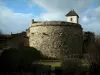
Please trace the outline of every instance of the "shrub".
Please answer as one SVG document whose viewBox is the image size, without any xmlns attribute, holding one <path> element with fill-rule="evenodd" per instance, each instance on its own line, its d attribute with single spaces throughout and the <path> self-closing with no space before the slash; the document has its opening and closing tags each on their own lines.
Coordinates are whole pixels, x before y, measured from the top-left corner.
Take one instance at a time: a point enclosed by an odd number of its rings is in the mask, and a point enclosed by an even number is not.
<svg viewBox="0 0 100 75">
<path fill-rule="evenodd" d="M 65 59 L 62 63 L 63 73 L 66 74 L 73 74 L 71 75 L 75 74 L 79 73 L 78 74 L 83 72 L 87 70 L 84 70 L 88 67 L 81 65 L 83 64 L 81 60 L 76 58 L 69 58 Z"/>
<path fill-rule="evenodd" d="M 16 70 L 20 71 L 26 68 L 29 68 L 32 63 L 33 62 L 40 59 L 40 53 L 37 49 L 29 47 L 23 47 L 25 48 L 15 49 L 12 48 L 4 50 L 0 58 L 0 68 L 1 70 L 0 71 L 5 71 L 3 72 L 7 71 L 5 72 L 10 71 L 18 71 Z"/>
<path fill-rule="evenodd" d="M 17 66 L 18 68 L 20 57 L 19 56 L 19 52 L 15 49 L 12 48 L 4 50 L 0 58 L 0 66 L 1 70 L 0 71 L 12 71 L 16 70 Z"/>
<path fill-rule="evenodd" d="M 20 69 L 27 68 L 31 66 L 32 62 L 34 62 L 38 60 L 40 60 L 40 50 L 39 52 L 36 48 L 30 47 L 23 47 L 25 48 L 20 48 L 19 50 L 20 62 L 19 67 Z"/>
</svg>

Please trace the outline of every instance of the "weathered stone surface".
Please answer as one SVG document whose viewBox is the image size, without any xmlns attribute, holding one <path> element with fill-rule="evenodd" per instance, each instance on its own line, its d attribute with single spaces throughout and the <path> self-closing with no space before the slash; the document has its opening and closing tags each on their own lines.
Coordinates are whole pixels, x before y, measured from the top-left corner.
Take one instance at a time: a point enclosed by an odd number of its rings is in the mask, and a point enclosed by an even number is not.
<svg viewBox="0 0 100 75">
<path fill-rule="evenodd" d="M 32 47 L 34 47 L 41 51 L 44 55 L 46 55 L 50 57 L 53 57 L 60 58 L 61 55 L 67 55 L 69 53 L 75 53 L 79 54 L 82 53 L 82 48 L 83 38 L 83 34 L 81 26 L 73 23 L 61 22 L 57 21 L 59 22 L 55 21 L 57 22 L 53 22 L 49 21 L 51 22 L 44 22 L 36 23 L 32 24 L 30 28 L 29 41 L 29 45 Z"/>
</svg>

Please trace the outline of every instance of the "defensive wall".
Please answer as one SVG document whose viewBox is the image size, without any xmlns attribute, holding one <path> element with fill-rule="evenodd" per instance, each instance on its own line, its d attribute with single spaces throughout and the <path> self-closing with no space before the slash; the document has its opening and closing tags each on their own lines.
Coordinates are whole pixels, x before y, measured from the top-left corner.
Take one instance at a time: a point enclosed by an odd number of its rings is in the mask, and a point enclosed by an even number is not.
<svg viewBox="0 0 100 75">
<path fill-rule="evenodd" d="M 34 47 L 41 51 L 42 53 L 43 54 L 49 57 L 53 57 L 60 58 L 61 56 L 65 56 L 69 54 L 81 54 L 82 52 L 83 37 L 83 33 L 82 28 L 80 24 L 70 23 L 63 21 L 47 21 L 43 22 L 39 21 L 32 21 L 31 23 L 31 27 L 28 29 L 30 30 L 29 35 L 29 45 L 32 47 Z"/>
</svg>

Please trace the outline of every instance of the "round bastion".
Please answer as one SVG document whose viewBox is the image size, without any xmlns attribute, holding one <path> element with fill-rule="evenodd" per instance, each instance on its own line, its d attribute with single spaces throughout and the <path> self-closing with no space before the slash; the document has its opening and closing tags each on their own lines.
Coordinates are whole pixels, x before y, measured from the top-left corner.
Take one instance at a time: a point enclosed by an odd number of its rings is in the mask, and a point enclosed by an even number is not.
<svg viewBox="0 0 100 75">
<path fill-rule="evenodd" d="M 83 37 L 83 33 L 82 28 L 80 24 L 66 22 L 64 21 L 46 21 L 42 22 L 40 21 L 36 21 L 35 23 L 35 21 L 31 24 L 30 28 L 29 37 L 29 44 L 31 47 L 35 47 L 36 48 L 44 55 L 49 57 L 60 58 L 62 56 L 66 56 L 70 54 L 81 54 L 82 52 Z"/>
</svg>

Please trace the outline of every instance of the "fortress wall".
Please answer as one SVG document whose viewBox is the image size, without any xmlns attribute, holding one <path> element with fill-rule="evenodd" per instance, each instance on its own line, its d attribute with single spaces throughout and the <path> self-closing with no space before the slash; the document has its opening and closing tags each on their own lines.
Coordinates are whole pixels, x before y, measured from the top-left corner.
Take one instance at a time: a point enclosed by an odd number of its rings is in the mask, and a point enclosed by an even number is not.
<svg viewBox="0 0 100 75">
<path fill-rule="evenodd" d="M 72 26 L 73 24 L 71 25 L 67 23 L 62 23 L 61 25 L 61 22 L 53 23 L 52 21 L 51 25 L 49 21 L 48 23 L 36 23 L 35 25 L 35 22 L 32 26 L 31 28 L 30 26 L 30 32 L 29 45 L 32 47 L 34 47 L 41 51 L 44 55 L 51 57 L 61 58 L 59 57 L 64 54 L 65 55 L 67 55 L 67 53 L 72 53 L 76 54 L 74 53 L 78 54 L 82 53 L 82 47 L 83 39 L 82 30 L 81 26 L 77 25 L 76 26 Z"/>
<path fill-rule="evenodd" d="M 73 25 L 75 27 L 80 27 L 81 29 L 81 25 L 76 23 L 72 23 L 64 21 L 43 21 L 45 22 L 39 21 L 34 21 L 33 23 L 32 21 L 31 27 L 34 26 L 38 26 L 42 25 L 42 26 L 46 25 L 50 26 L 49 25 L 57 26 L 55 25 L 68 25 L 66 26 L 70 25 L 72 26 Z"/>
</svg>

